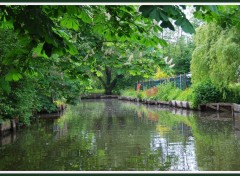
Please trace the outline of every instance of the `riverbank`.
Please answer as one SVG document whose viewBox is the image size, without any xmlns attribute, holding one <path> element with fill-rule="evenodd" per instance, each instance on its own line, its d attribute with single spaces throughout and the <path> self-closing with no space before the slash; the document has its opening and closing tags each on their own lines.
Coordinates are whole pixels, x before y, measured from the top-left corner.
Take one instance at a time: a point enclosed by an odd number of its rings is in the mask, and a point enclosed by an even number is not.
<svg viewBox="0 0 240 176">
<path fill-rule="evenodd" d="M 167 101 L 151 100 L 147 99 L 143 99 L 132 97 L 123 96 L 113 95 L 93 94 L 91 95 L 89 95 L 81 97 L 81 99 L 97 99 L 112 98 L 116 98 L 120 100 L 130 101 L 137 102 L 144 104 L 153 105 L 163 105 L 171 107 L 187 109 L 191 110 L 202 111 L 206 111 L 211 110 L 209 111 L 226 112 L 231 112 L 233 117 L 234 115 L 235 117 L 235 113 L 240 113 L 240 105 L 235 103 L 220 103 L 222 102 L 216 103 L 212 103 L 202 104 L 197 107 L 199 108 L 194 108 L 191 103 L 192 102 L 187 101 L 173 100 Z"/>
<path fill-rule="evenodd" d="M 174 100 L 166 101 L 158 101 L 154 100 L 142 99 L 130 97 L 119 96 L 118 99 L 120 100 L 124 100 L 138 102 L 145 104 L 152 105 L 166 105 L 171 107 L 187 109 L 191 110 L 204 111 L 211 110 L 215 110 L 218 112 L 232 112 L 232 116 L 233 116 L 237 115 L 234 113 L 240 113 L 240 105 L 235 103 L 212 103 L 202 104 L 197 107 L 199 108 L 194 108 L 191 106 L 191 102 L 185 101 Z"/>
<path fill-rule="evenodd" d="M 81 99 L 105 99 L 105 98 L 109 99 L 113 98 L 117 98 L 120 96 L 116 95 L 111 95 L 97 94 L 89 94 L 91 95 L 86 95 L 81 97 Z"/>
<path fill-rule="evenodd" d="M 232 117 L 239 117 L 240 115 L 240 106 L 239 104 L 231 103 L 210 103 L 201 105 L 196 109 L 191 106 L 191 102 L 185 101 L 174 100 L 168 101 L 158 101 L 154 100 L 142 99 L 130 97 L 114 95 L 94 94 L 90 95 L 81 97 L 81 99 L 118 99 L 124 101 L 128 101 L 137 102 L 148 105 L 154 105 L 168 107 L 172 107 L 176 109 L 191 110 L 202 112 L 212 110 L 210 111 L 221 112 L 230 112 L 232 113 Z M 17 129 L 19 125 L 17 120 L 15 119 L 10 119 L 12 120 L 8 120 L 0 122 L 0 137 L 2 137 L 11 134 L 12 132 L 16 132 Z M 36 117 L 41 118 L 47 119 L 52 118 L 59 118 L 63 113 L 67 107 L 66 105 L 59 107 L 57 112 L 53 113 L 41 113 L 35 114 Z"/>
<path fill-rule="evenodd" d="M 171 107 L 183 108 L 188 109 L 194 110 L 194 108 L 192 107 L 190 102 L 186 101 L 170 100 L 172 101 L 157 101 L 155 100 L 141 99 L 129 97 L 119 96 L 118 99 L 121 100 L 125 100 L 139 102 L 144 104 L 155 105 L 167 105 Z"/>
<path fill-rule="evenodd" d="M 6 136 L 7 135 L 12 132 L 16 132 L 17 126 L 17 120 L 15 119 L 7 119 L 9 120 L 1 121 L 0 124 L 0 137 Z"/>
<path fill-rule="evenodd" d="M 5 138 L 10 136 L 15 133 L 16 133 L 17 129 L 19 129 L 21 127 L 26 126 L 21 123 L 20 124 L 18 118 L 14 118 L 12 119 L 8 119 L 0 121 L 0 138 Z M 63 114 L 67 107 L 67 105 L 63 104 L 65 105 L 61 104 L 63 105 L 58 106 L 57 110 L 54 112 L 49 113 L 45 111 L 42 111 L 37 113 L 33 113 L 33 117 L 40 118 L 50 119 L 51 118 L 58 118 L 63 115 Z M 7 141 L 9 141 L 8 139 Z"/>
</svg>

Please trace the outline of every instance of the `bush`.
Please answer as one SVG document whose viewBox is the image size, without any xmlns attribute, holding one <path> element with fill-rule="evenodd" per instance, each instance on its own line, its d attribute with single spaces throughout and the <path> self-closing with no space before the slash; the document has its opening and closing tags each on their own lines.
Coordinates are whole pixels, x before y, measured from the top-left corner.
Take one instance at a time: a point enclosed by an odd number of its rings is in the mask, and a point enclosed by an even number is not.
<svg viewBox="0 0 240 176">
<path fill-rule="evenodd" d="M 201 104 L 211 103 L 214 102 L 218 102 L 222 100 L 222 94 L 218 88 L 211 83 L 211 81 L 204 81 L 199 83 L 195 86 L 193 88 L 194 97 L 193 100 L 193 106 L 196 107 Z"/>
<path fill-rule="evenodd" d="M 6 92 L 1 92 L 1 96 L 0 101 L 1 101 L 0 106 L 0 114 L 4 119 L 8 119 L 17 118 L 23 123 L 27 125 L 31 124 L 30 123 L 30 119 L 32 116 L 32 112 L 39 106 L 40 106 L 36 96 L 37 92 L 34 89 L 34 84 L 28 80 L 24 79 L 22 81 L 16 82 L 11 83 L 12 88 L 12 92 L 10 94 L 4 93 Z"/>
<path fill-rule="evenodd" d="M 143 91 L 138 91 L 137 94 L 137 98 L 142 99 L 146 98 L 146 93 Z"/>
<path fill-rule="evenodd" d="M 169 97 L 170 94 L 172 94 L 172 99 L 173 97 L 175 98 L 173 94 L 174 94 L 173 91 L 174 93 L 177 88 L 173 86 L 173 84 L 169 82 L 170 83 L 162 84 L 161 84 L 157 86 L 158 88 L 158 92 L 155 97 L 154 99 L 159 100 L 167 101 L 170 100 Z"/>
<path fill-rule="evenodd" d="M 193 102 L 193 96 L 194 98 L 193 93 L 193 92 L 192 88 L 189 88 L 185 89 L 186 90 L 180 92 L 180 93 L 177 97 L 176 99 L 179 100 L 184 101 L 188 101 Z"/>
<path fill-rule="evenodd" d="M 174 89 L 170 89 L 172 90 L 170 91 L 168 96 L 168 100 L 174 100 L 178 99 L 179 95 L 183 92 L 181 89 L 175 87 Z"/>
<path fill-rule="evenodd" d="M 169 83 L 158 85 L 157 88 L 158 89 L 156 95 L 151 94 L 148 92 L 147 94 L 147 90 L 141 91 L 136 92 L 136 91 L 132 89 L 128 89 L 123 91 L 121 91 L 121 95 L 124 96 L 137 98 L 142 99 L 146 98 L 150 100 L 161 100 L 166 101 L 173 100 L 192 101 L 193 99 L 193 93 L 192 89 L 188 89 L 184 90 L 184 91 L 176 87 L 171 83 L 169 81 Z M 150 90 L 149 88 L 148 90 Z"/>
<path fill-rule="evenodd" d="M 122 90 L 120 93 L 121 96 L 131 97 L 136 98 L 142 99 L 146 98 L 146 92 L 144 91 L 139 90 L 138 93 L 136 90 L 132 89 L 128 89 L 126 90 Z"/>
<path fill-rule="evenodd" d="M 226 102 L 236 103 L 240 104 L 240 84 L 232 84 L 234 85 L 229 85 L 227 89 L 226 89 L 224 93 L 225 93 L 223 101 Z"/>
<path fill-rule="evenodd" d="M 120 92 L 121 96 L 132 97 L 137 97 L 137 95 L 136 90 L 132 89 L 126 89 L 128 90 L 124 90 Z"/>
</svg>

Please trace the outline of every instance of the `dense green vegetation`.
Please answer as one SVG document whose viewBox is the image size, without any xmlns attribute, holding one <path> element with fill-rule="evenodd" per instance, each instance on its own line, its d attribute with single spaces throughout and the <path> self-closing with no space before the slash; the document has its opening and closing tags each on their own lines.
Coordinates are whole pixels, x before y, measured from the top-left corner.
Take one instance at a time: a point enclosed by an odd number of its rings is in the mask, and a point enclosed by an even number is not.
<svg viewBox="0 0 240 176">
<path fill-rule="evenodd" d="M 236 87 L 233 89 L 239 90 L 239 80 L 240 76 L 239 74 L 240 52 L 239 46 L 240 40 L 240 33 L 239 29 L 235 26 L 230 28 L 225 29 L 213 23 L 206 25 L 202 26 L 197 29 L 197 33 L 195 37 L 196 48 L 193 53 L 192 61 L 191 62 L 192 82 L 195 84 L 199 84 L 208 81 L 216 87 L 222 94 L 219 94 L 220 98 L 227 99 L 234 102 L 237 100 L 231 95 L 235 94 L 239 98 L 239 91 L 232 92 L 234 91 L 229 87 Z M 236 102 L 239 103 L 239 101 Z"/>
<path fill-rule="evenodd" d="M 162 48 L 168 61 L 172 64 L 172 73 L 178 74 L 191 72 L 192 82 L 192 87 L 184 91 L 174 87 L 170 83 L 163 85 L 157 86 L 159 90 L 156 95 L 148 96 L 145 91 L 136 92 L 125 90 L 127 91 L 122 91 L 122 95 L 129 96 L 167 101 L 175 99 L 178 100 L 186 100 L 191 102 L 193 107 L 197 107 L 199 104 L 203 104 L 211 102 L 225 102 L 240 103 L 240 86 L 239 81 L 240 77 L 239 70 L 240 58 L 239 21 L 236 20 L 239 12 L 235 6 L 219 6 L 217 7 L 211 7 L 211 12 L 203 14 L 198 11 L 194 12 L 195 17 L 207 22 L 197 25 L 196 33 L 193 37 L 193 40 L 186 39 L 187 37 L 181 34 L 180 37 L 178 30 L 176 35 L 170 31 L 170 35 L 165 34 L 165 38 L 169 40 L 170 46 Z M 228 16 L 230 21 L 224 21 Z M 177 39 L 171 36 L 179 36 L 179 38 Z M 206 6 L 204 7 L 196 7 L 199 8 L 210 8 Z M 185 96 L 182 96 L 182 91 Z M 160 75 L 158 70 L 157 74 Z"/>
<path fill-rule="evenodd" d="M 60 103 L 72 103 L 82 89 L 82 87 L 79 80 L 71 79 L 67 73 L 63 73 L 58 66 L 60 60 L 54 56 L 50 58 L 45 58 L 31 59 L 31 50 L 29 54 L 30 42 L 26 38 L 18 36 L 11 30 L 3 30 L 0 34 L 1 44 L 1 63 L 0 69 L 3 76 L 1 78 L 1 89 L 0 93 L 1 95 L 0 110 L 1 118 L 16 118 L 26 124 L 30 124 L 30 118 L 32 114 L 41 111 L 52 112 L 57 110 L 57 106 Z"/>
<path fill-rule="evenodd" d="M 140 117 L 146 117 L 151 121 L 155 120 L 157 123 L 156 130 L 160 133 L 161 137 L 166 137 L 169 141 L 168 145 L 172 142 L 177 142 L 181 141 L 183 144 L 188 145 L 185 143 L 189 138 L 188 128 L 186 127 L 191 127 L 191 135 L 194 136 L 194 140 L 196 157 L 198 168 L 200 170 L 218 171 L 225 170 L 237 170 L 236 166 L 238 166 L 236 160 L 240 160 L 233 153 L 239 150 L 239 140 L 234 133 L 232 127 L 232 121 L 217 120 L 213 120 L 204 116 L 204 118 L 200 118 L 195 115 L 188 116 L 188 117 L 180 115 L 173 114 L 167 111 L 166 111 L 144 106 L 137 106 L 133 104 L 132 105 L 128 105 L 128 107 L 134 109 Z M 187 161 L 191 160 L 189 157 Z M 184 125 L 185 129 L 182 128 L 183 127 Z M 178 128 L 180 126 L 181 128 Z"/>
<path fill-rule="evenodd" d="M 163 57 L 168 59 L 168 61 L 172 60 L 171 64 L 175 66 L 172 67 L 170 74 L 171 73 L 174 75 L 184 74 L 190 72 L 190 62 L 192 58 L 192 53 L 195 48 L 195 45 L 193 41 L 192 36 L 184 35 L 182 30 L 178 27 L 177 31 L 172 31 L 168 30 L 164 31 L 163 36 L 163 37 L 167 42 L 168 40 L 168 46 L 162 48 L 163 52 Z"/>
<path fill-rule="evenodd" d="M 142 99 L 155 100 L 160 100 L 165 101 L 176 100 L 187 101 L 192 102 L 192 106 L 197 107 L 197 103 L 194 102 L 198 100 L 195 100 L 195 99 L 192 88 L 190 88 L 183 90 L 180 89 L 175 87 L 172 83 L 168 83 L 166 84 L 162 84 L 156 87 L 158 90 L 156 94 L 148 94 L 149 90 L 141 91 L 142 90 L 137 91 L 132 89 L 128 89 L 121 91 L 121 94 L 122 96 L 131 97 Z M 150 89 L 150 91 L 154 91 L 154 89 Z"/>
<path fill-rule="evenodd" d="M 239 80 L 239 31 L 238 6 L 194 6 L 193 15 L 200 20 L 208 23 L 201 23 L 196 31 L 191 23 L 183 12 L 186 6 L 182 5 L 134 6 L 125 6 L 121 5 L 111 6 L 49 6 L 45 5 L 39 6 L 6 6 L 0 6 L 0 63 L 0 119 L 9 118 L 18 118 L 23 124 L 30 124 L 31 114 L 43 111 L 50 112 L 56 111 L 58 105 L 64 103 L 75 103 L 79 95 L 94 89 L 103 89 L 106 94 L 118 93 L 128 87 L 132 87 L 136 81 L 154 77 L 158 68 L 170 75 L 192 71 L 193 83 L 197 85 L 208 77 L 220 92 L 224 101 L 239 102 L 239 88 L 236 84 Z M 192 99 L 194 90 L 203 90 L 195 88 L 185 92 L 168 85 L 165 89 L 162 85 L 162 91 L 154 98 L 167 100 L 180 97 L 180 99 Z M 193 44 L 192 38 L 181 35 L 177 40 L 169 41 L 161 35 L 167 29 L 181 31 L 190 34 L 195 34 Z M 198 78 L 201 73 L 206 74 Z M 194 56 L 191 61 L 191 52 Z M 226 45 L 220 45 L 224 41 Z M 216 80 L 221 77 L 220 81 Z"/>
</svg>

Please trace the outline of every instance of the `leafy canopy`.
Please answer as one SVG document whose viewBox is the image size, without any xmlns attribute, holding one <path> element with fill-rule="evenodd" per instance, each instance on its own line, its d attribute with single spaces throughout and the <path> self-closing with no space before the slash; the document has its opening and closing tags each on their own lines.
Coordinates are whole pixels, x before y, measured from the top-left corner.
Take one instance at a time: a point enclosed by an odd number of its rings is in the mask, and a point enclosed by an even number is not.
<svg viewBox="0 0 240 176">
<path fill-rule="evenodd" d="M 237 27 L 234 26 L 230 28 L 224 29 L 217 25 L 213 23 L 199 27 L 196 34 L 195 39 L 196 48 L 193 53 L 193 57 L 191 63 L 192 80 L 194 84 L 195 83 L 205 80 L 209 79 L 216 85 L 220 88 L 225 88 L 228 84 L 237 82 L 239 78 L 240 48 L 239 50 L 240 36 L 240 32 Z"/>
</svg>

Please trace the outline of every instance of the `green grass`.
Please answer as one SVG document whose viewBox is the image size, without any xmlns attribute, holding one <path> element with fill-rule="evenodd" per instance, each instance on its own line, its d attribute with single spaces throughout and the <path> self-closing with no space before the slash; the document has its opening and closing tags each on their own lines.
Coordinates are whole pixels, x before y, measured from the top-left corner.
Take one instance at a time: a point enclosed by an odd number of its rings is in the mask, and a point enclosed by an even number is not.
<svg viewBox="0 0 240 176">
<path fill-rule="evenodd" d="M 137 91 L 133 89 L 129 89 L 123 90 L 120 92 L 121 96 L 131 97 L 143 99 L 145 98 L 153 100 L 157 100 L 166 101 L 175 100 L 188 101 L 192 102 L 193 100 L 193 92 L 191 88 L 190 88 L 183 90 L 177 88 L 170 83 L 166 84 L 162 84 L 158 86 L 158 91 L 156 95 L 154 96 L 148 96 L 146 95 L 146 91 L 147 90 L 135 92 Z"/>
<path fill-rule="evenodd" d="M 105 92 L 105 90 L 103 89 L 94 89 L 90 90 L 86 93 L 91 94 L 104 94 Z"/>
<path fill-rule="evenodd" d="M 180 93 L 177 97 L 176 99 L 179 100 L 184 101 L 188 101 L 193 102 L 193 99 L 194 97 L 192 88 L 189 88 L 185 89 L 186 90 L 180 92 Z"/>
</svg>

